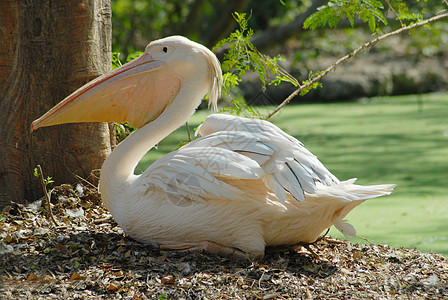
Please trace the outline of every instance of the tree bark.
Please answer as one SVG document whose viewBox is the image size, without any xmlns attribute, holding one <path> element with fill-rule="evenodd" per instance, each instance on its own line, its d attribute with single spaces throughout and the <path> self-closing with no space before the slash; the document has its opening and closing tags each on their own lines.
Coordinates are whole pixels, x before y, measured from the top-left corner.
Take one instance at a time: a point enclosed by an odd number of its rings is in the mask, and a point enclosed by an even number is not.
<svg viewBox="0 0 448 300">
<path fill-rule="evenodd" d="M 102 123 L 74 124 L 43 128 L 31 133 L 30 128 L 31 122 L 79 87 L 111 69 L 111 19 L 110 0 L 72 0 L 62 1 L 40 0 L 1 0 L 0 6 L 0 117 L 0 208 L 13 201 L 20 202 L 37 200 L 42 194 L 39 180 L 33 177 L 33 170 L 37 164 L 41 165 L 46 176 L 51 176 L 58 183 L 74 182 L 77 175 L 87 178 L 93 169 L 99 169 L 110 151 L 110 132 L 108 124 Z"/>
</svg>

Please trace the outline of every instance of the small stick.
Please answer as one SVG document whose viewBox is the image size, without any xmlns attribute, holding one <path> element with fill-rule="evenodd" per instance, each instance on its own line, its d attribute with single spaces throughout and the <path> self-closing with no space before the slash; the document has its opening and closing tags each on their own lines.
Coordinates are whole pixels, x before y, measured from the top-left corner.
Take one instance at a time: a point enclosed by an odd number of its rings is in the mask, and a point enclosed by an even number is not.
<svg viewBox="0 0 448 300">
<path fill-rule="evenodd" d="M 324 239 L 326 239 L 326 237 L 330 230 L 330 226 L 323 235 L 319 236 L 316 240 L 317 241 L 312 242 L 314 243 L 318 242 Z"/>
<path fill-rule="evenodd" d="M 93 184 L 87 180 L 80 176 L 75 174 L 75 177 L 81 180 L 92 187 L 93 188 L 98 191 L 98 188 Z"/>
<path fill-rule="evenodd" d="M 184 123 L 186 124 L 186 126 L 188 137 L 189 142 L 191 142 L 192 141 L 190 132 L 188 122 Z"/>
<path fill-rule="evenodd" d="M 389 0 L 385 0 L 387 4 L 391 10 L 395 15 L 398 20 L 399 20 L 401 27 L 405 27 L 404 26 L 401 19 L 395 10 L 390 3 Z"/>
<path fill-rule="evenodd" d="M 52 192 L 48 193 L 44 180 L 44 177 L 42 169 L 40 165 L 37 165 L 37 170 L 38 168 L 39 175 L 45 196 L 46 200 L 46 204 L 49 215 L 52 222 L 55 226 L 55 227 L 59 227 L 59 226 L 56 221 L 51 209 L 51 205 L 50 201 L 51 197 L 51 193 Z"/>
</svg>

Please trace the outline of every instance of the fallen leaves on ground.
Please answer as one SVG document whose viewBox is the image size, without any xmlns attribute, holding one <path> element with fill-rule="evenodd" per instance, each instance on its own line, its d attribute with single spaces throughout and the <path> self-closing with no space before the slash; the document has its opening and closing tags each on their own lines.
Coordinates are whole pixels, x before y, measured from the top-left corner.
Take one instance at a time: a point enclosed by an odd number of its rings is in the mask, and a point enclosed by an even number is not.
<svg viewBox="0 0 448 300">
<path fill-rule="evenodd" d="M 65 298 L 96 299 L 258 299 L 362 299 L 442 299 L 448 297 L 448 262 L 443 256 L 410 249 L 398 249 L 383 245 L 367 245 L 353 244 L 347 241 L 322 240 L 311 247 L 318 256 L 303 248 L 296 251 L 288 250 L 268 249 L 266 257 L 260 261 L 239 261 L 200 253 L 182 255 L 172 251 L 161 251 L 125 236 L 108 211 L 100 205 L 99 197 L 93 189 L 65 185 L 55 188 L 52 208 L 59 225 L 58 229 L 49 223 L 45 209 L 37 202 L 25 207 L 14 203 L 3 211 L 0 221 L 0 299 L 61 299 Z"/>
</svg>

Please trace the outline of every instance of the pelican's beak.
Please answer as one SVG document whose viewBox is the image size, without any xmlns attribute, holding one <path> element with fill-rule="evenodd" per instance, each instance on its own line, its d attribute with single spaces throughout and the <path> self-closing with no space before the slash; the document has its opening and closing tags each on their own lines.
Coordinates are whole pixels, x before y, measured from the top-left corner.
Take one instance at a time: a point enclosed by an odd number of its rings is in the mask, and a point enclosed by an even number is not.
<svg viewBox="0 0 448 300">
<path fill-rule="evenodd" d="M 169 92 L 177 94 L 180 85 L 167 69 L 163 61 L 154 60 L 149 54 L 145 53 L 138 58 L 114 70 L 99 77 L 80 88 L 66 98 L 38 119 L 32 123 L 31 130 L 46 126 L 66 123 L 89 122 L 128 122 L 135 127 L 139 127 L 154 119 L 173 99 L 164 101 L 163 95 Z M 161 98 L 160 103 L 154 103 L 154 98 Z M 166 85 L 174 86 L 168 89 Z"/>
</svg>

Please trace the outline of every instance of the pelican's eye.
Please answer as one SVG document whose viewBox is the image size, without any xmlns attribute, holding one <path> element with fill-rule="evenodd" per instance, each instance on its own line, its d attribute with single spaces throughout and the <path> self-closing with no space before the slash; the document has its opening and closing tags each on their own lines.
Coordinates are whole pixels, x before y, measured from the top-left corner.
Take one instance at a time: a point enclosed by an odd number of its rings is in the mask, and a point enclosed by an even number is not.
<svg viewBox="0 0 448 300">
<path fill-rule="evenodd" d="M 168 52 L 168 48 L 167 47 L 163 47 L 162 51 L 165 53 L 167 53 Z"/>
</svg>

